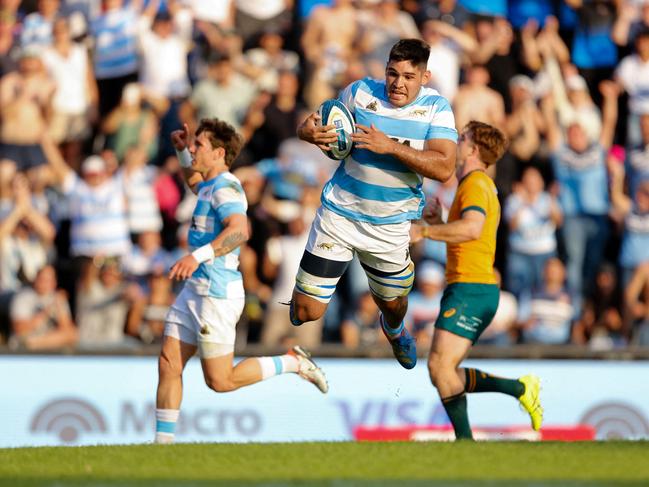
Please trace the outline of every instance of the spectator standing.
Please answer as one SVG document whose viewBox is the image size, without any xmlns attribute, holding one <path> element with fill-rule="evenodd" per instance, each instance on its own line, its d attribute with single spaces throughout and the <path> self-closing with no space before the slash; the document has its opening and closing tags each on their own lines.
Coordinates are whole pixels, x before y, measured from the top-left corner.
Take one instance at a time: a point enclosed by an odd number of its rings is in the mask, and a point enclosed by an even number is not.
<svg viewBox="0 0 649 487">
<path fill-rule="evenodd" d="M 544 189 L 544 182 L 539 170 L 529 166 L 523 173 L 520 183 L 514 185 L 514 192 L 505 200 L 504 211 L 504 219 L 509 227 L 508 252 L 506 262 L 506 288 L 518 297 L 524 292 L 541 286 L 543 279 L 543 270 L 548 259 L 557 253 L 556 229 L 562 223 L 562 212 L 556 199 Z"/>
<path fill-rule="evenodd" d="M 548 143 L 551 151 L 554 174 L 559 186 L 559 200 L 564 216 L 564 226 L 570 229 L 569 234 L 565 239 L 567 262 L 568 284 L 573 297 L 577 299 L 594 283 L 594 275 L 601 261 L 609 234 L 609 224 L 608 220 L 609 202 L 606 162 L 606 154 L 612 143 L 617 117 L 617 90 L 612 82 L 602 84 L 601 90 L 604 98 L 603 121 L 600 137 L 596 143 L 589 143 L 585 130 L 577 121 L 568 127 L 564 143 L 556 119 L 551 98 L 546 97 L 543 108 L 548 129 Z"/>
<path fill-rule="evenodd" d="M 577 11 L 577 23 L 574 34 L 571 52 L 571 58 L 586 81 L 590 92 L 597 94 L 597 88 L 600 82 L 610 77 L 614 67 L 618 60 L 617 48 L 611 37 L 612 28 L 616 15 L 615 2 L 611 0 L 566 0 L 567 4 Z M 597 96 L 596 102 L 599 102 L 599 96 Z"/>
<path fill-rule="evenodd" d="M 129 83 L 137 81 L 138 71 L 137 38 L 137 24 L 143 0 L 134 0 L 128 4 L 121 0 L 102 0 L 102 12 L 91 24 L 90 30 L 94 43 L 94 70 L 98 85 L 99 99 L 99 113 L 102 118 L 110 112 L 119 104 L 123 89 Z M 149 8 L 157 8 L 157 2 L 149 2 Z"/>
<path fill-rule="evenodd" d="M 640 117 L 644 114 L 649 114 L 649 27 L 637 33 L 635 40 L 636 53 L 623 58 L 616 70 L 615 77 L 618 82 L 629 95 L 628 105 L 629 115 L 627 122 L 627 144 L 634 148 L 641 144 L 642 138 L 640 122 Z"/>
<path fill-rule="evenodd" d="M 21 46 L 30 46 L 44 48 L 50 45 L 52 41 L 52 35 L 53 25 L 60 8 L 60 0 L 38 0 L 37 5 L 37 11 L 27 15 L 23 21 L 23 26 L 21 34 Z"/>
<path fill-rule="evenodd" d="M 81 165 L 82 179 L 66 164 L 58 150 L 51 140 L 45 139 L 44 146 L 50 165 L 63 192 L 67 197 L 70 209 L 71 227 L 71 255 L 77 257 L 105 257 L 124 256 L 130 248 L 125 192 L 120 178 L 110 174 L 105 160 L 98 156 L 89 156 Z"/>
<path fill-rule="evenodd" d="M 249 107 L 256 95 L 256 86 L 245 77 L 235 71 L 231 57 L 227 55 L 219 55 L 211 58 L 208 70 L 208 77 L 198 82 L 195 86 L 189 99 L 180 108 L 180 119 L 191 128 L 195 126 L 197 120 L 215 117 L 228 123 L 239 130 L 243 124 Z"/>
<path fill-rule="evenodd" d="M 39 49 L 34 47 L 21 48 L 18 71 L 9 73 L 0 79 L 0 115 L 1 119 L 0 134 L 0 159 L 8 159 L 14 161 L 20 170 L 43 164 L 47 161 L 39 144 L 47 128 L 55 86 L 44 71 Z"/>
<path fill-rule="evenodd" d="M 139 19 L 138 34 L 138 42 L 141 64 L 139 73 L 140 83 L 143 89 L 152 96 L 159 98 L 183 98 L 189 95 L 190 89 L 187 58 L 190 46 L 190 40 L 185 33 L 189 31 L 192 19 L 189 11 L 181 8 L 172 1 L 167 11 L 157 13 L 153 18 L 154 11 L 148 8 Z"/>
<path fill-rule="evenodd" d="M 512 104 L 511 111 L 506 118 L 506 132 L 510 141 L 509 152 L 519 161 L 528 161 L 536 156 L 541 143 L 541 134 L 545 132 L 545 122 L 535 100 L 535 89 L 534 82 L 526 75 L 516 75 L 510 80 L 509 87 Z"/>
<path fill-rule="evenodd" d="M 53 27 L 53 45 L 43 52 L 43 61 L 47 70 L 55 85 L 55 91 L 52 103 L 52 117 L 49 127 L 50 135 L 54 142 L 60 145 L 64 158 L 77 169 L 80 163 L 83 142 L 90 136 L 91 124 L 96 121 L 98 104 L 98 91 L 91 63 L 85 45 L 71 41 L 69 21 L 63 17 L 55 20 Z"/>
</svg>

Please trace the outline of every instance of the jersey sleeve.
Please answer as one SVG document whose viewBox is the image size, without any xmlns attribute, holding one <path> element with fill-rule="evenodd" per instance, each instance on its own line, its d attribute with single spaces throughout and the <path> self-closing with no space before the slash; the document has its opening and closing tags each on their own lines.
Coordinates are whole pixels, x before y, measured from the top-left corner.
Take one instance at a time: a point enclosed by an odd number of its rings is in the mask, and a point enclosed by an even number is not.
<svg viewBox="0 0 649 487">
<path fill-rule="evenodd" d="M 460 185 L 457 196 L 460 206 L 459 205 L 460 215 L 467 211 L 477 211 L 487 216 L 487 212 L 489 205 L 489 189 L 482 179 L 477 181 L 472 181 L 468 184 Z"/>
<path fill-rule="evenodd" d="M 432 115 L 426 138 L 426 140 L 437 139 L 444 139 L 457 143 L 457 139 L 458 135 L 455 126 L 455 121 L 453 112 L 449 103 L 443 96 L 437 96 L 433 104 Z"/>
<path fill-rule="evenodd" d="M 225 183 L 215 188 L 212 194 L 211 204 L 219 220 L 222 221 L 226 218 L 234 214 L 241 214 L 246 215 L 247 206 L 247 202 L 243 188 L 238 180 L 232 180 L 228 179 Z"/>
</svg>

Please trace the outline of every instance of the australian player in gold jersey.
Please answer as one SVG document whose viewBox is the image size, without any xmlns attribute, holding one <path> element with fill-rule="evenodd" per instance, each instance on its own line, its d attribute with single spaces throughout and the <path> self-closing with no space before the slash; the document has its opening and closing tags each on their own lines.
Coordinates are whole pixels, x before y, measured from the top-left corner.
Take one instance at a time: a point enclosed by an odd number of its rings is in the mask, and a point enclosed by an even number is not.
<svg viewBox="0 0 649 487">
<path fill-rule="evenodd" d="M 479 392 L 500 392 L 517 398 L 530 415 L 532 426 L 536 431 L 540 428 L 543 412 L 539 399 L 540 382 L 537 377 L 530 375 L 515 379 L 496 377 L 476 369 L 460 367 L 471 347 L 490 323 L 498 307 L 499 291 L 493 268 L 496 246 L 496 235 L 500 217 L 500 207 L 494 182 L 486 173 L 487 168 L 497 162 L 507 148 L 507 138 L 497 129 L 484 123 L 471 121 L 462 130 L 458 140 L 456 166 L 459 185 L 446 222 L 442 221 L 442 210 L 438 201 L 428 201 L 423 217 L 427 225 L 412 225 L 411 238 L 413 242 L 426 238 L 447 242 L 446 288 L 443 295 L 428 361 L 430 377 L 440 396 L 458 439 L 473 439 L 468 419 L 466 393 Z"/>
</svg>

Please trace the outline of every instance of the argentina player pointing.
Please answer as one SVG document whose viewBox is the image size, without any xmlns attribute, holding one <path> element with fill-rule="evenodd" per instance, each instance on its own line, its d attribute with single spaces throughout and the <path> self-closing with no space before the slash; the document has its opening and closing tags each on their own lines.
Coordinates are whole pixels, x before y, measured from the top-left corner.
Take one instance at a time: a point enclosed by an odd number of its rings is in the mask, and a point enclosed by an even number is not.
<svg viewBox="0 0 649 487">
<path fill-rule="evenodd" d="M 192 218 L 188 241 L 193 252 L 178 260 L 172 267 L 168 276 L 173 279 L 186 280 L 182 290 L 171 307 L 166 317 L 164 337 L 158 365 L 159 377 L 156 404 L 156 442 L 167 443 L 172 442 L 182 397 L 182 373 L 187 362 L 198 349 L 206 385 L 217 392 L 228 392 L 283 373 L 295 373 L 315 384 L 322 393 L 327 392 L 328 386 L 324 374 L 298 345 L 282 356 L 248 358 L 233 366 L 235 328 L 244 307 L 244 291 L 241 273 L 238 269 L 239 259 L 239 246 L 248 239 L 247 202 L 241 183 L 229 170 L 243 144 L 243 139 L 231 125 L 217 119 L 202 119 L 197 129 L 194 140 L 190 141 L 187 125 L 171 134 L 187 184 L 198 198 Z"/>
<path fill-rule="evenodd" d="M 348 85 L 337 97 L 355 117 L 357 131 L 353 136 L 354 148 L 325 186 L 321 198 L 322 204 L 315 219 L 296 279 L 290 310 L 292 323 L 297 326 L 316 319 L 323 315 L 339 280 L 355 253 L 365 271 L 373 297 L 381 311 L 382 327 L 400 364 L 409 369 L 416 365 L 415 342 L 402 323 L 407 310 L 407 297 L 414 281 L 414 267 L 409 254 L 409 222 L 420 218 L 424 204 L 422 186 L 423 176 L 443 182 L 454 173 L 457 135 L 453 114 L 448 101 L 435 90 L 424 87 L 431 75 L 426 68 L 430 52 L 427 44 L 417 39 L 405 39 L 395 43 L 390 52 L 383 81 L 365 78 Z M 333 126 L 319 126 L 316 113 L 309 116 L 298 129 L 298 137 L 325 150 L 338 139 Z"/>
</svg>

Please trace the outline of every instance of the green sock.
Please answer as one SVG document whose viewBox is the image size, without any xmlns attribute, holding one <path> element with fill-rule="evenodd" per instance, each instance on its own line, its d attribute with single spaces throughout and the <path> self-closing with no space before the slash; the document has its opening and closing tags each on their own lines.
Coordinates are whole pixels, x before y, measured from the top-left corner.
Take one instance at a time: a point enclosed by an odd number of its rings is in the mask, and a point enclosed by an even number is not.
<svg viewBox="0 0 649 487">
<path fill-rule="evenodd" d="M 466 380 L 465 390 L 467 393 L 482 392 L 500 392 L 518 398 L 525 392 L 525 385 L 516 379 L 510 379 L 494 376 L 476 369 L 468 368 L 464 368 Z"/>
<path fill-rule="evenodd" d="M 446 412 L 450 419 L 454 429 L 456 439 L 473 439 L 471 430 L 468 419 L 466 394 L 463 392 L 456 395 L 445 398 L 442 398 L 442 403 Z"/>
</svg>

